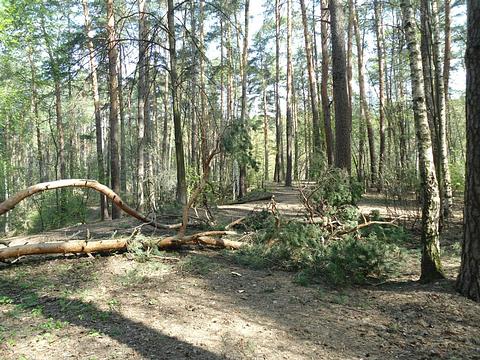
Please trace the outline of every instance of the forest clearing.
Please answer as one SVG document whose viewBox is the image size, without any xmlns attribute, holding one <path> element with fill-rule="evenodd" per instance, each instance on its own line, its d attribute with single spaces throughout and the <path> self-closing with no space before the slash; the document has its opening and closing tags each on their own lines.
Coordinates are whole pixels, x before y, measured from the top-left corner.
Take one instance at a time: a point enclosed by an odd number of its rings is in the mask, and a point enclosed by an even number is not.
<svg viewBox="0 0 480 360">
<path fill-rule="evenodd" d="M 480 359 L 480 1 L 476 0 L 51 0 L 0 0 L 0 360 L 80 359 Z"/>
<path fill-rule="evenodd" d="M 476 359 L 480 351 L 480 307 L 455 293 L 453 283 L 459 267 L 460 215 L 456 209 L 456 220 L 450 226 L 442 244 L 446 279 L 430 284 L 418 284 L 419 255 L 418 240 L 405 244 L 409 249 L 401 269 L 388 281 L 372 285 L 337 288 L 327 284 L 300 284 L 292 273 L 278 270 L 256 269 L 242 264 L 230 253 L 209 248 L 194 248 L 165 252 L 146 261 L 136 261 L 130 253 L 111 256 L 79 257 L 71 255 L 22 259 L 18 265 L 1 269 L 0 294 L 2 348 L 6 359 L 75 359 L 365 359 Z M 41 234 L 42 241 L 84 238 L 88 229 L 92 239 L 108 238 L 116 231 L 116 237 L 129 237 L 137 224 L 129 219 L 75 226 Z M 302 207 L 297 190 L 275 186 L 273 193 L 277 197 L 279 211 L 295 217 Z M 216 215 L 228 221 L 268 206 L 268 200 L 239 205 L 228 205 Z M 368 213 L 373 206 L 386 211 L 375 194 L 359 206 Z M 13 238 L 14 243 L 35 242 L 39 236 Z M 151 229 L 145 236 L 158 237 Z"/>
</svg>

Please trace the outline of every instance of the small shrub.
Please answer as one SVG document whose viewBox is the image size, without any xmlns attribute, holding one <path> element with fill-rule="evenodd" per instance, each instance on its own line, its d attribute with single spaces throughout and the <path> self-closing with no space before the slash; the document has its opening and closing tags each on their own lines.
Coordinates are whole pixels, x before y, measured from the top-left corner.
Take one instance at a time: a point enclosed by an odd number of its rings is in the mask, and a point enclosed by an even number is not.
<svg viewBox="0 0 480 360">
<path fill-rule="evenodd" d="M 351 284 L 361 284 L 372 280 L 384 278 L 396 272 L 402 255 L 399 247 L 393 244 L 387 243 L 381 240 L 375 235 L 371 234 L 366 238 L 357 239 L 351 236 L 346 237 L 340 240 L 333 242 L 322 251 L 314 263 L 313 273 L 324 277 L 331 283 L 340 285 Z"/>
</svg>

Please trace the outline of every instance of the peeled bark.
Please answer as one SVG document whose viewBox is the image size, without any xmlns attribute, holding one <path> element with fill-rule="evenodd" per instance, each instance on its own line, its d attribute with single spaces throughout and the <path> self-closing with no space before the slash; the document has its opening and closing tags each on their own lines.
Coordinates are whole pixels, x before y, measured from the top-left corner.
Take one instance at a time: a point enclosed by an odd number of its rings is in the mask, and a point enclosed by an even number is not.
<svg viewBox="0 0 480 360">
<path fill-rule="evenodd" d="M 129 244 L 129 239 L 111 239 L 95 241 L 81 240 L 21 245 L 4 248 L 0 249 L 0 261 L 27 255 L 54 254 L 79 253 L 87 253 L 126 250 Z M 211 236 L 236 235 L 236 232 L 226 231 L 210 231 L 199 233 L 192 235 L 180 237 L 178 236 L 172 236 L 161 238 L 153 244 L 161 249 L 165 249 L 185 245 L 191 245 L 198 244 L 233 249 L 240 249 L 245 243 L 230 240 L 214 238 Z M 147 249 L 153 243 L 143 244 Z"/>
<path fill-rule="evenodd" d="M 21 201 L 37 193 L 48 190 L 72 187 L 89 188 L 93 189 L 103 194 L 114 203 L 117 207 L 133 217 L 149 225 L 162 229 L 172 229 L 181 227 L 178 224 L 170 225 L 159 224 L 137 212 L 126 204 L 123 201 L 118 194 L 108 187 L 94 180 L 78 179 L 68 179 L 64 180 L 58 180 L 49 182 L 39 183 L 17 193 L 0 204 L 0 216 L 11 210 Z"/>
</svg>

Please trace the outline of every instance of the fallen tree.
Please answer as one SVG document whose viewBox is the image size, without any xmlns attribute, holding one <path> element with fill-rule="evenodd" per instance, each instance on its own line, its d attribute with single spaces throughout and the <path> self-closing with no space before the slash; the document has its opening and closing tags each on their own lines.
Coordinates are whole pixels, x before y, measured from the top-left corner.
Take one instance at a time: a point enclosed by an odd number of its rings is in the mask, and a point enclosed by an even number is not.
<svg viewBox="0 0 480 360">
<path fill-rule="evenodd" d="M 179 229 L 178 235 L 168 236 L 151 241 L 142 243 L 144 247 L 156 246 L 163 249 L 185 245 L 199 244 L 234 249 L 238 249 L 245 243 L 217 238 L 226 235 L 233 235 L 237 233 L 225 230 L 200 232 L 192 235 L 185 235 L 188 218 L 185 214 L 193 201 L 191 200 L 184 211 L 183 224 L 174 224 L 170 225 L 158 223 L 146 217 L 124 203 L 120 196 L 114 192 L 108 187 L 94 180 L 68 179 L 39 183 L 17 193 L 0 204 L 0 215 L 4 214 L 12 209 L 23 200 L 37 193 L 49 190 L 72 187 L 93 189 L 103 194 L 126 213 L 148 225 L 161 229 Z M 89 253 L 109 251 L 127 250 L 131 239 L 110 239 L 106 240 L 79 240 L 19 245 L 0 249 L 0 260 L 4 260 L 27 255 L 78 253 Z"/>
<path fill-rule="evenodd" d="M 94 180 L 78 179 L 65 179 L 41 183 L 33 185 L 17 193 L 0 204 L 0 216 L 11 210 L 19 203 L 23 200 L 37 193 L 49 190 L 74 187 L 79 188 L 89 188 L 98 191 L 104 195 L 127 214 L 137 219 L 146 224 L 159 229 L 177 229 L 181 227 L 181 224 L 174 224 L 170 225 L 157 223 L 153 220 L 146 217 L 124 203 L 120 196 L 108 187 Z"/>
<path fill-rule="evenodd" d="M 84 253 L 88 254 L 98 252 L 103 252 L 127 250 L 131 239 L 123 239 L 91 240 L 77 240 L 57 242 L 51 242 L 13 246 L 0 249 L 0 260 L 5 260 L 11 258 L 16 258 L 27 255 L 53 254 Z M 239 249 L 245 243 L 224 239 L 218 239 L 213 236 L 236 235 L 236 232 L 226 231 L 208 231 L 180 237 L 178 236 L 169 236 L 153 241 L 145 241 L 142 245 L 146 248 L 156 246 L 160 249 L 165 249 L 177 247 L 185 245 L 193 245 L 198 244 L 233 249 Z"/>
</svg>

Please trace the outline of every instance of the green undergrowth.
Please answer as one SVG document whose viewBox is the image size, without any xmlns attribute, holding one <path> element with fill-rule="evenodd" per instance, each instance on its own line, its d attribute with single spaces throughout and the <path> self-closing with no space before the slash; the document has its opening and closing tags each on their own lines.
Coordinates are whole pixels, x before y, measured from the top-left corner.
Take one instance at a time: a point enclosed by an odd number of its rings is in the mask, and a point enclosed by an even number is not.
<svg viewBox="0 0 480 360">
<path fill-rule="evenodd" d="M 265 268 L 284 270 L 296 272 L 296 281 L 304 286 L 313 282 L 326 281 L 335 285 L 361 284 L 373 282 L 384 279 L 397 273 L 404 256 L 402 245 L 408 236 L 402 228 L 384 228 L 376 226 L 370 229 L 332 239 L 328 231 L 319 224 L 305 224 L 293 221 L 283 222 L 276 229 L 273 216 L 261 215 L 264 219 L 263 225 L 257 224 L 258 229 L 250 245 L 237 251 L 233 256 L 238 263 L 258 269 Z"/>
<path fill-rule="evenodd" d="M 355 228 L 366 220 L 381 220 L 376 212 L 365 220 L 355 205 L 362 190 L 343 173 L 336 171 L 329 171 L 324 176 L 321 184 L 317 185 L 309 195 L 309 206 L 316 211 L 317 223 L 313 224 L 283 219 L 281 215 L 265 211 L 254 213 L 243 222 L 243 230 L 252 232 L 250 244 L 236 252 L 233 256 L 238 263 L 255 268 L 264 268 L 277 269 L 295 272 L 297 282 L 304 285 L 322 281 L 337 285 L 361 284 L 370 283 L 382 280 L 397 273 L 404 259 L 406 244 L 410 241 L 408 233 L 401 227 L 386 225 L 373 225 L 360 229 Z"/>
</svg>

